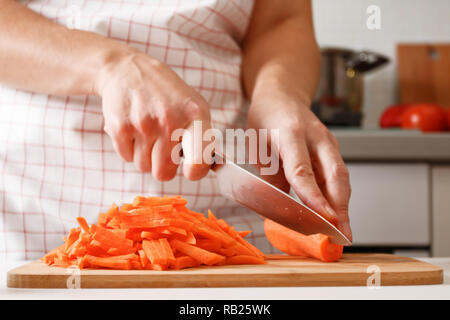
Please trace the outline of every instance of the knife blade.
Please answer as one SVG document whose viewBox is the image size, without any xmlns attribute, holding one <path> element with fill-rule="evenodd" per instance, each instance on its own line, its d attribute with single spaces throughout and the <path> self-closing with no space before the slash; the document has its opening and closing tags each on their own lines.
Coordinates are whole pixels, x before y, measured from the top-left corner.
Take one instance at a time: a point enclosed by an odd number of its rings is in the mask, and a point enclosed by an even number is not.
<svg viewBox="0 0 450 320">
<path fill-rule="evenodd" d="M 264 217 L 272 220 L 293 230 L 307 235 L 312 234 L 321 233 L 329 236 L 331 242 L 343 245 L 351 245 L 351 241 L 338 229 L 319 214 L 304 204 L 294 198 L 288 194 L 241 167 L 223 155 L 215 153 L 215 163 L 212 168 L 218 178 L 221 192 L 225 197 L 238 203 L 239 204 L 252 210 Z"/>
</svg>

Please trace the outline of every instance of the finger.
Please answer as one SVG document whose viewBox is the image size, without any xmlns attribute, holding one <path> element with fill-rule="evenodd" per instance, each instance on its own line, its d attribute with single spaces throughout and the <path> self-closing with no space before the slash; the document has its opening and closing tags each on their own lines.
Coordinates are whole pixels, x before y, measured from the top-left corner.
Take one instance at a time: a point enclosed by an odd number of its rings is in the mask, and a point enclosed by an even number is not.
<svg viewBox="0 0 450 320">
<path fill-rule="evenodd" d="M 171 141 L 171 140 L 164 136 L 157 139 L 153 147 L 151 156 L 152 162 L 152 175 L 157 179 L 161 181 L 165 181 L 173 179 L 176 174 L 178 166 L 171 158 L 173 148 L 175 148 L 178 142 Z"/>
<path fill-rule="evenodd" d="M 145 136 L 139 133 L 135 133 L 134 156 L 133 160 L 136 167 L 139 171 L 146 172 L 150 172 L 152 168 L 151 167 L 151 158 L 152 150 L 155 140 L 150 137 L 152 136 Z"/>
<path fill-rule="evenodd" d="M 349 173 L 341 156 L 337 147 L 333 143 L 325 141 L 319 144 L 316 144 L 316 148 L 315 152 L 320 160 L 320 170 L 324 180 L 324 185 L 325 195 L 331 205 L 334 209 L 337 215 L 339 227 L 344 234 L 351 240 L 352 236 L 348 213 L 348 209 L 351 192 Z"/>
<path fill-rule="evenodd" d="M 209 121 L 203 121 L 197 120 L 192 122 L 185 128 L 182 139 L 182 144 L 184 159 L 182 167 L 184 176 L 190 180 L 198 180 L 207 175 L 212 163 L 212 155 L 204 155 L 204 151 L 210 142 L 203 141 L 203 132 L 211 127 Z"/>
<path fill-rule="evenodd" d="M 311 163 L 308 149 L 306 145 L 305 140 L 301 135 L 288 133 L 280 141 L 280 154 L 283 161 L 285 176 L 295 192 L 303 202 L 314 210 L 321 214 L 330 221 L 336 220 L 336 214 L 322 193 L 317 183 L 316 182 L 314 172 Z"/>
<path fill-rule="evenodd" d="M 287 193 L 290 191 L 290 186 L 288 182 L 284 173 L 282 162 L 278 157 L 271 157 L 271 161 L 279 161 L 278 166 L 278 170 L 273 174 L 263 174 L 264 170 L 263 169 L 271 166 L 271 163 L 264 164 L 262 163 L 259 154 L 258 157 L 257 162 L 255 165 L 259 172 L 262 179 L 281 190 Z M 268 146 L 267 150 L 272 150 Z M 259 140 L 258 145 L 259 147 Z"/>
<path fill-rule="evenodd" d="M 134 141 L 133 127 L 128 123 L 124 122 L 122 123 L 113 124 L 111 123 L 106 123 L 104 129 L 104 130 L 110 137 L 112 141 L 113 147 L 117 154 L 125 161 L 129 162 L 133 161 Z"/>
<path fill-rule="evenodd" d="M 134 128 L 128 120 L 128 115 L 123 113 L 124 106 L 121 95 L 117 95 L 113 97 L 109 95 L 103 98 L 102 102 L 103 106 L 104 122 L 105 122 L 104 131 L 110 136 L 115 152 L 125 161 L 130 162 L 133 160 L 134 134 Z"/>
</svg>

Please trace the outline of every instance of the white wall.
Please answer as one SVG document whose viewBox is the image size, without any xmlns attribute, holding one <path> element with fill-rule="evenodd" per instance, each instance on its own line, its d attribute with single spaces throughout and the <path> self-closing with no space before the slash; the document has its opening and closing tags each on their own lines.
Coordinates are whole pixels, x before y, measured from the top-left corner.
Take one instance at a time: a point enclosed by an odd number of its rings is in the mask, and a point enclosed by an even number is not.
<svg viewBox="0 0 450 320">
<path fill-rule="evenodd" d="M 396 43 L 401 42 L 450 42 L 450 0 L 313 0 L 314 19 L 317 38 L 320 46 L 340 46 L 355 49 L 368 49 L 387 55 L 391 60 L 390 64 L 367 75 L 365 79 L 365 102 L 363 107 L 365 114 L 364 127 L 371 128 L 377 126 L 379 116 L 383 109 L 390 104 L 397 102 L 398 93 L 395 56 L 396 52 Z M 370 30 L 365 26 L 368 15 L 365 10 L 371 4 L 380 6 L 381 12 L 381 30 Z"/>
</svg>

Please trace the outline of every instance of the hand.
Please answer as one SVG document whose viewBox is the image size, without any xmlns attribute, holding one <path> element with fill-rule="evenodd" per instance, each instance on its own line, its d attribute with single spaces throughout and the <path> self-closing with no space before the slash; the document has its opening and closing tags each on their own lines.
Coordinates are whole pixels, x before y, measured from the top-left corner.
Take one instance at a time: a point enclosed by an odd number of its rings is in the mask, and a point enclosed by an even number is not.
<svg viewBox="0 0 450 320">
<path fill-rule="evenodd" d="M 189 86 L 173 71 L 165 64 L 145 54 L 130 49 L 130 52 L 113 57 L 99 72 L 95 87 L 95 91 L 102 97 L 103 111 L 105 123 L 105 131 L 111 138 L 115 150 L 124 160 L 129 162 L 133 161 L 136 167 L 143 172 L 151 172 L 158 180 L 170 180 L 175 176 L 178 166 L 171 158 L 173 148 L 180 142 L 171 140 L 172 131 L 181 128 L 186 129 L 182 138 L 182 145 L 184 158 L 183 165 L 183 173 L 188 179 L 195 180 L 200 179 L 208 173 L 209 167 L 203 160 L 202 154 L 194 151 L 193 121 L 198 120 L 202 121 L 203 130 L 210 128 L 210 116 L 208 103 L 193 88 Z"/>
<path fill-rule="evenodd" d="M 336 220 L 341 231 L 351 240 L 352 235 L 349 223 L 348 207 L 351 191 L 348 171 L 339 152 L 338 141 L 309 109 L 308 103 L 299 98 L 295 98 L 281 94 L 271 93 L 253 100 L 248 115 L 248 124 L 250 128 L 261 129 L 279 129 L 279 141 L 272 141 L 268 143 L 274 143 L 283 167 L 275 175 L 262 177 L 268 181 L 287 192 L 291 186 L 303 202 L 331 221 Z"/>
</svg>

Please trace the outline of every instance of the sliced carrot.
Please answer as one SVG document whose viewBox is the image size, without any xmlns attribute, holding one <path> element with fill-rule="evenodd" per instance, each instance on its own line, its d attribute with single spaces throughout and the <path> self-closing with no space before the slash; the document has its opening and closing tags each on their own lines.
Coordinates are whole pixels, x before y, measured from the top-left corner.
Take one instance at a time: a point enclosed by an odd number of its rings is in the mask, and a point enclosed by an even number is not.
<svg viewBox="0 0 450 320">
<path fill-rule="evenodd" d="M 106 228 L 108 223 L 111 218 L 105 213 L 99 213 L 97 221 L 97 224 L 102 227 L 104 227 Z"/>
<path fill-rule="evenodd" d="M 137 249 L 136 247 L 132 247 L 130 248 L 112 248 L 108 249 L 107 254 L 112 256 L 116 256 L 121 255 L 134 253 L 138 250 Z"/>
<path fill-rule="evenodd" d="M 177 233 L 182 235 L 187 236 L 187 231 L 185 229 L 173 226 L 169 226 L 167 229 L 172 232 L 175 233 Z"/>
<path fill-rule="evenodd" d="M 107 216 L 111 219 L 117 216 L 118 212 L 118 208 L 119 209 L 117 205 L 116 204 L 112 204 L 111 206 L 106 213 L 106 217 Z"/>
<path fill-rule="evenodd" d="M 73 243 L 77 241 L 79 237 L 81 230 L 80 228 L 72 228 L 69 232 L 69 234 L 65 242 L 65 246 L 64 251 L 67 253 L 72 245 L 73 245 Z"/>
<path fill-rule="evenodd" d="M 342 256 L 343 246 L 335 244 L 330 242 L 328 237 L 322 234 L 306 235 L 296 232 L 273 221 L 268 219 L 266 219 L 264 223 L 264 227 L 267 238 L 274 247 L 290 255 L 298 255 L 303 256 L 305 255 L 316 258 L 322 261 L 329 262 L 336 261 Z"/>
<path fill-rule="evenodd" d="M 245 230 L 243 231 L 237 231 L 238 234 L 243 238 L 244 238 L 252 232 L 251 230 Z"/>
<path fill-rule="evenodd" d="M 251 264 L 264 264 L 266 263 L 264 259 L 259 257 L 244 255 L 235 255 L 237 256 L 228 257 L 226 260 L 226 264 L 234 265 Z"/>
<path fill-rule="evenodd" d="M 135 206 L 158 206 L 171 204 L 174 205 L 174 204 L 179 205 L 183 205 L 187 204 L 187 200 L 181 197 L 182 196 L 166 197 L 151 197 L 145 198 L 147 197 L 136 196 L 133 202 L 134 207 Z"/>
<path fill-rule="evenodd" d="M 198 261 L 203 264 L 209 265 L 213 265 L 219 263 L 225 259 L 225 257 L 208 251 L 194 246 L 180 241 L 175 239 L 171 241 L 171 246 L 174 247 L 181 252 L 189 256 L 190 256 Z"/>
<path fill-rule="evenodd" d="M 76 219 L 79 224 L 81 228 L 84 232 L 88 233 L 90 232 L 88 223 L 87 222 L 85 218 L 83 217 L 77 217 Z"/>
<path fill-rule="evenodd" d="M 218 241 L 211 240 L 207 239 L 197 240 L 196 246 L 205 250 L 213 252 L 218 252 L 221 247 L 221 243 Z"/>
<path fill-rule="evenodd" d="M 164 258 L 162 253 L 162 249 L 160 247 L 159 241 L 157 240 L 144 240 L 142 245 L 145 253 L 148 259 L 150 260 L 151 264 L 165 264 Z"/>
<path fill-rule="evenodd" d="M 165 238 L 163 238 L 159 239 L 159 242 L 164 259 L 162 260 L 166 262 L 162 264 L 168 264 L 172 263 L 175 259 L 172 249 L 167 239 Z"/>
<path fill-rule="evenodd" d="M 107 251 L 101 245 L 101 243 L 95 240 L 93 240 L 86 246 L 87 252 L 89 255 L 98 256 L 102 256 L 106 255 Z"/>
<path fill-rule="evenodd" d="M 158 220 L 154 220 L 138 221 L 133 221 L 127 222 L 129 221 L 120 222 L 120 227 L 124 229 L 133 228 L 154 228 L 166 226 L 170 226 L 171 225 L 169 220 L 167 219 L 162 219 Z"/>
<path fill-rule="evenodd" d="M 151 231 L 142 231 L 141 234 L 141 238 L 144 239 L 151 240 L 155 240 L 161 238 L 161 234 L 157 232 Z"/>
<path fill-rule="evenodd" d="M 139 250 L 138 253 L 140 258 L 141 264 L 144 269 L 148 268 L 147 267 L 150 263 L 150 262 L 147 257 L 144 251 L 145 250 Z"/>
<path fill-rule="evenodd" d="M 194 224 L 192 231 L 195 234 L 193 235 L 197 234 L 205 238 L 212 240 L 221 242 L 224 246 L 229 246 L 234 244 L 235 240 L 228 235 L 224 233 L 222 233 L 209 227 L 210 226 L 202 225 L 196 225 Z"/>
<path fill-rule="evenodd" d="M 182 257 L 177 257 L 171 264 L 170 262 L 170 267 L 171 269 L 178 270 L 192 267 L 196 267 L 200 265 L 200 263 L 196 260 L 193 258 L 189 256 L 180 256 Z"/>
<path fill-rule="evenodd" d="M 64 244 L 50 251 L 40 259 L 40 260 L 49 265 L 54 263 L 54 259 L 62 252 L 64 252 L 66 245 L 67 244 Z"/>
<path fill-rule="evenodd" d="M 244 263 L 259 262 L 264 259 L 261 252 L 243 239 L 250 231 L 238 232 L 222 219 L 217 219 L 212 212 L 208 211 L 207 217 L 202 213 L 191 210 L 186 207 L 187 201 L 180 196 L 170 197 L 136 197 L 132 203 L 125 203 L 118 207 L 115 203 L 104 213 L 99 213 L 97 223 L 90 226 L 84 217 L 76 217 L 80 227 L 72 229 L 64 240 L 64 244 L 48 253 L 40 259 L 47 264 L 63 267 L 77 266 L 79 268 L 102 268 L 148 270 L 161 270 L 173 269 L 177 270 L 189 267 L 204 265 L 223 265 L 229 263 Z M 241 258 L 229 259 L 237 256 Z M 247 256 L 253 257 L 248 260 Z"/>
<path fill-rule="evenodd" d="M 97 226 L 93 224 L 90 231 L 93 235 L 92 237 L 99 242 L 105 245 L 108 245 L 113 248 L 125 249 L 128 248 L 133 247 L 133 241 L 129 239 L 124 238 L 107 229 Z"/>
<path fill-rule="evenodd" d="M 113 269 L 118 269 L 127 270 L 131 269 L 131 264 L 129 259 L 120 259 L 116 257 L 97 257 L 89 255 L 85 255 L 84 258 L 85 258 L 84 263 L 87 264 L 92 267 L 103 267 Z"/>
</svg>

